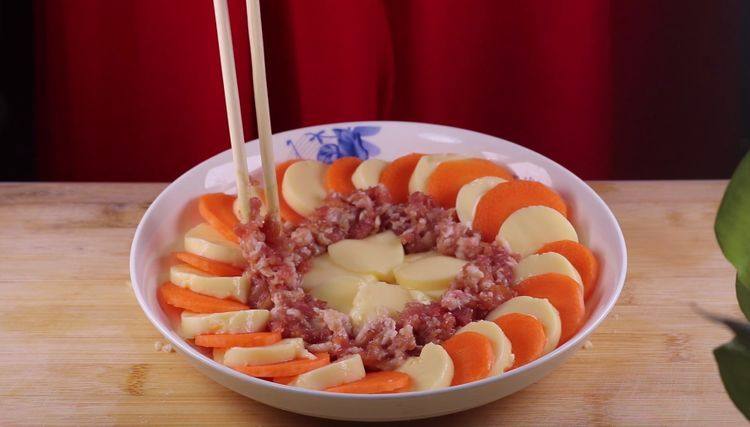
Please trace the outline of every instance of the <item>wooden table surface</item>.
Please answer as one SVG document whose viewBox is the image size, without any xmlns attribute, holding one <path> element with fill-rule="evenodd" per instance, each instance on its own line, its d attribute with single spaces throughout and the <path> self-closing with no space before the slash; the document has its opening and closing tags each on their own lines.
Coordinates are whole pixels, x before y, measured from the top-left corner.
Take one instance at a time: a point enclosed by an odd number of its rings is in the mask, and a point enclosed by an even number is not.
<svg viewBox="0 0 750 427">
<path fill-rule="evenodd" d="M 260 426 L 326 422 L 288 413 L 249 400 L 218 385 L 191 368 L 178 354 L 158 352 L 153 346 L 161 337 L 141 312 L 129 287 L 128 259 L 131 240 L 141 215 L 165 184 L 0 184 L 0 339 L 0 424 L 191 424 L 248 423 Z M 690 307 L 693 302 L 710 311 L 740 316 L 733 292 L 733 271 L 719 251 L 711 227 L 725 181 L 663 181 L 659 182 L 592 182 L 592 186 L 612 208 L 624 230 L 630 257 L 628 280 L 616 308 L 590 339 L 594 347 L 580 351 L 563 366 L 538 383 L 514 395 L 475 410 L 418 423 L 425 425 L 528 424 L 736 424 L 745 423 L 724 392 L 710 351 L 730 338 L 728 332 L 699 318 Z"/>
</svg>

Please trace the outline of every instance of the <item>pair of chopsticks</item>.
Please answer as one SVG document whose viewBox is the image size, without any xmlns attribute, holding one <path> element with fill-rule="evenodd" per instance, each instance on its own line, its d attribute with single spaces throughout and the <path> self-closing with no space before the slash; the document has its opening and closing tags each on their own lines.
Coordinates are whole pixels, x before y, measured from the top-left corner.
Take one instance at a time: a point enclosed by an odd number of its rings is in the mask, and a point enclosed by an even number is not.
<svg viewBox="0 0 750 427">
<path fill-rule="evenodd" d="M 246 223 L 249 219 L 249 177 L 244 149 L 244 136 L 235 65 L 227 0 L 213 0 L 219 47 L 223 84 L 232 152 L 234 164 L 241 222 Z M 264 51 L 259 0 L 246 0 L 251 54 L 252 75 L 257 125 L 265 189 L 265 195 L 268 218 L 280 223 L 278 186 L 276 180 L 267 86 L 266 79 Z"/>
</svg>

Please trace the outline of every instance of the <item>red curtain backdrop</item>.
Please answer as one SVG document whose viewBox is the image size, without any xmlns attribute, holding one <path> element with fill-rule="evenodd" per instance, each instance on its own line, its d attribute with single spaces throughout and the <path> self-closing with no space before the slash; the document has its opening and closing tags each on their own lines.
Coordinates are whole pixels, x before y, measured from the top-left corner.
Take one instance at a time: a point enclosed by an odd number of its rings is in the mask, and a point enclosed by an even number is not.
<svg viewBox="0 0 750 427">
<path fill-rule="evenodd" d="M 262 2 L 272 120 L 275 131 L 337 121 L 383 119 L 422 121 L 458 126 L 502 137 L 546 154 L 585 178 L 726 177 L 741 153 L 739 105 L 739 1 L 657 1 L 577 0 L 573 1 L 451 0 L 273 0 Z M 40 178 L 59 180 L 136 181 L 170 181 L 194 164 L 229 147 L 212 2 L 208 0 L 47 0 L 36 4 L 36 140 Z M 255 137 L 244 0 L 229 0 L 247 140 Z"/>
</svg>

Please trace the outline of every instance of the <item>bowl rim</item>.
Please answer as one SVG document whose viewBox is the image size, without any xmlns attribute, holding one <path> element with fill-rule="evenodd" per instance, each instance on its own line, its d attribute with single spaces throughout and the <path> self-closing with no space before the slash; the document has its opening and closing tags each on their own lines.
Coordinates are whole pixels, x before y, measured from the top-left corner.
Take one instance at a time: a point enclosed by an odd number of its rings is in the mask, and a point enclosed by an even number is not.
<svg viewBox="0 0 750 427">
<path fill-rule="evenodd" d="M 590 194 L 597 205 L 605 212 L 607 219 L 615 225 L 617 245 L 622 254 L 622 268 L 618 275 L 614 292 L 609 300 L 600 302 L 605 308 L 588 326 L 581 329 L 565 343 L 552 351 L 525 365 L 505 373 L 469 383 L 433 390 L 405 392 L 390 394 L 352 394 L 336 393 L 292 387 L 249 376 L 217 362 L 201 353 L 176 334 L 171 328 L 163 324 L 149 307 L 141 290 L 137 283 L 135 248 L 142 238 L 144 225 L 153 215 L 154 207 L 166 193 L 167 188 L 186 179 L 199 167 L 230 150 L 226 149 L 193 166 L 167 185 L 151 203 L 140 220 L 131 243 L 129 266 L 132 288 L 139 306 L 153 326 L 174 346 L 182 353 L 208 368 L 229 376 L 236 380 L 278 391 L 310 397 L 346 400 L 383 400 L 435 396 L 481 387 L 492 382 L 505 380 L 519 375 L 545 364 L 571 349 L 578 346 L 603 322 L 619 299 L 625 282 L 628 256 L 624 237 L 619 223 L 609 207 L 603 200 L 587 183 L 560 164 L 538 152 L 501 138 L 475 131 L 446 125 L 406 121 L 373 121 L 369 120 L 327 123 L 292 129 L 272 134 L 276 138 L 286 134 L 322 128 L 369 125 L 376 126 L 422 126 L 462 133 L 498 141 L 514 146 L 527 154 L 540 157 L 560 168 L 563 173 L 583 187 L 584 191 Z M 257 143 L 258 139 L 246 141 L 245 145 Z"/>
</svg>

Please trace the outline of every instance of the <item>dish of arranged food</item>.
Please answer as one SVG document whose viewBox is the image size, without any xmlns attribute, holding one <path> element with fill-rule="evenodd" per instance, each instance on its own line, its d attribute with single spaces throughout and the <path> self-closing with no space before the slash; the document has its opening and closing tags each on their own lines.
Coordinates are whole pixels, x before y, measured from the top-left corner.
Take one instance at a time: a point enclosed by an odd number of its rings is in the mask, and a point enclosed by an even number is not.
<svg viewBox="0 0 750 427">
<path fill-rule="evenodd" d="M 256 173 L 251 180 L 250 220 L 241 224 L 235 195 L 205 188 L 220 183 L 221 160 L 198 165 L 205 184 L 187 194 L 174 193 L 177 228 L 158 239 L 158 262 L 145 260 L 157 252 L 136 247 L 154 238 L 140 224 L 130 262 L 147 265 L 148 285 L 134 272 L 134 288 L 149 317 L 181 351 L 188 351 L 203 370 L 221 371 L 229 387 L 257 399 L 258 391 L 248 392 L 244 382 L 279 392 L 301 393 L 299 404 L 279 403 L 272 395 L 258 400 L 303 413 L 346 419 L 403 419 L 451 412 L 491 401 L 531 383 L 549 371 L 540 362 L 562 362 L 560 350 L 577 348 L 614 303 L 624 281 L 625 253 L 621 232 L 609 210 L 588 187 L 558 165 L 530 151 L 495 138 L 451 128 L 407 123 L 377 122 L 366 124 L 333 126 L 331 131 L 289 131 L 276 169 L 282 225 L 266 219 L 263 193 Z M 325 397 L 387 399 L 427 396 L 504 380 L 509 380 L 503 391 L 469 402 L 469 393 L 452 404 L 430 409 L 425 402 L 397 414 L 376 415 L 377 405 L 362 413 L 313 406 Z M 416 143 L 400 143 L 411 136 Z"/>
</svg>

